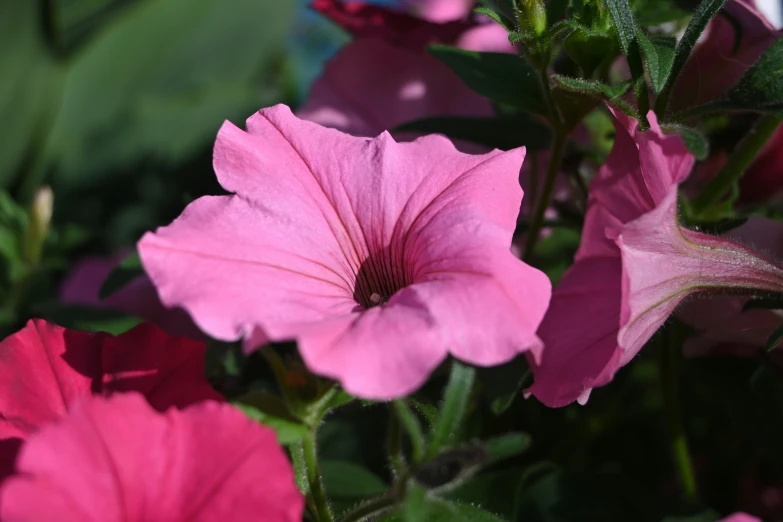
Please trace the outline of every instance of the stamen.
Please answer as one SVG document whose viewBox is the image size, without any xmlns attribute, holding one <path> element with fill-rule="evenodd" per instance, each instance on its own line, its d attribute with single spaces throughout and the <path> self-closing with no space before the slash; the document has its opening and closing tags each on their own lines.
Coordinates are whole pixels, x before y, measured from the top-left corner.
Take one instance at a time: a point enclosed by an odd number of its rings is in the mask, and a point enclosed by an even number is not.
<svg viewBox="0 0 783 522">
<path fill-rule="evenodd" d="M 380 294 L 376 293 L 372 293 L 370 297 L 370 301 L 375 305 L 380 304 L 382 300 L 382 298 Z"/>
</svg>

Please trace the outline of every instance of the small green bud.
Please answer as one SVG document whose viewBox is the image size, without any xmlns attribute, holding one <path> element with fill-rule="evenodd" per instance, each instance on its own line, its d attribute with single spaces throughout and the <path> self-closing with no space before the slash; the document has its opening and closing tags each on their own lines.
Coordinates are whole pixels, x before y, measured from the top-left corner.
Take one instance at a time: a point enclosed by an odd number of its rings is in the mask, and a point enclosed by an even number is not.
<svg viewBox="0 0 783 522">
<path fill-rule="evenodd" d="M 546 9 L 543 0 L 516 0 L 516 13 L 520 28 L 522 32 L 531 33 L 537 36 L 541 35 L 546 30 L 547 22 Z"/>
<path fill-rule="evenodd" d="M 28 226 L 25 235 L 24 241 L 25 247 L 24 249 L 25 257 L 28 263 L 37 263 L 44 243 L 49 233 L 53 209 L 53 202 L 54 198 L 53 193 L 50 187 L 45 186 L 38 189 L 34 197 L 28 216 Z"/>
</svg>

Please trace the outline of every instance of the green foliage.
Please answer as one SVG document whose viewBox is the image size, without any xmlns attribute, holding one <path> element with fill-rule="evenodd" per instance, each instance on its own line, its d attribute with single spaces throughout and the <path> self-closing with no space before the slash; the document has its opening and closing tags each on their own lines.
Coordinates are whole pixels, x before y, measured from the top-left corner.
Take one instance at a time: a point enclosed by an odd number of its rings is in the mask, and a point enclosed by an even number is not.
<svg viewBox="0 0 783 522">
<path fill-rule="evenodd" d="M 388 485 L 380 478 L 367 469 L 352 462 L 324 460 L 320 464 L 320 468 L 323 478 L 324 484 L 329 495 L 338 498 L 360 498 L 383 494 L 388 489 Z"/>
<path fill-rule="evenodd" d="M 443 403 L 440 409 L 440 414 L 433 429 L 433 434 L 427 452 L 427 457 L 432 457 L 444 448 L 453 443 L 455 434 L 464 417 L 468 399 L 471 392 L 475 376 L 475 369 L 453 360 L 450 377 L 444 393 Z"/>
<path fill-rule="evenodd" d="M 705 160 L 709 154 L 709 143 L 706 137 L 699 130 L 681 125 L 673 124 L 662 124 L 661 127 L 664 132 L 671 133 L 675 133 L 679 134 L 688 149 L 694 156 L 698 160 Z"/>
<path fill-rule="evenodd" d="M 668 37 L 649 37 L 641 30 L 637 30 L 637 37 L 647 66 L 647 70 L 651 80 L 653 89 L 655 93 L 660 93 L 664 87 L 674 61 L 676 40 Z"/>
<path fill-rule="evenodd" d="M 546 104 L 538 75 L 534 67 L 523 57 L 510 54 L 468 51 L 443 45 L 434 45 L 429 48 L 430 53 L 444 63 L 458 75 L 468 87 L 491 100 L 513 106 L 526 111 L 547 116 Z"/>
<path fill-rule="evenodd" d="M 566 38 L 564 42 L 564 49 L 569 55 L 581 68 L 586 78 L 591 78 L 599 68 L 608 67 L 619 54 L 619 49 L 613 36 L 602 31 L 596 31 L 581 25 L 575 28 Z"/>
<path fill-rule="evenodd" d="M 764 111 L 783 111 L 783 81 L 780 72 L 783 67 L 783 39 L 779 39 L 769 47 L 754 65 L 750 67 L 734 87 L 728 93 L 728 98 L 742 108 Z"/>
</svg>

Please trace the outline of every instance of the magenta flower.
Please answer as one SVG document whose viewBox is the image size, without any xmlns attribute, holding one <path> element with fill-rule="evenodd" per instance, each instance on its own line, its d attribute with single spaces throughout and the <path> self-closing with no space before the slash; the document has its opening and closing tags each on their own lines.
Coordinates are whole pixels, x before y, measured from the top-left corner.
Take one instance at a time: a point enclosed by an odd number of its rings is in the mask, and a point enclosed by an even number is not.
<svg viewBox="0 0 783 522">
<path fill-rule="evenodd" d="M 754 0 L 729 0 L 724 7 L 724 11 L 731 19 L 724 15 L 720 14 L 714 18 L 708 27 L 706 37 L 694 50 L 677 79 L 671 99 L 673 109 L 681 109 L 700 104 L 723 97 L 729 88 L 737 82 L 748 68 L 756 62 L 763 52 L 782 35 L 772 25 L 757 8 Z"/>
<path fill-rule="evenodd" d="M 403 0 L 402 4 L 422 18 L 434 22 L 441 23 L 461 19 L 469 16 L 476 3 L 475 0 Z"/>
<path fill-rule="evenodd" d="M 674 186 L 669 194 L 657 208 L 625 226 L 616 241 L 622 253 L 623 277 L 623 293 L 620 330 L 618 341 L 626 353 L 636 353 L 665 321 L 683 299 L 695 293 L 713 290 L 743 292 L 750 290 L 783 292 L 783 268 L 760 254 L 734 241 L 680 228 L 677 213 L 677 190 Z"/>
<path fill-rule="evenodd" d="M 662 134 L 654 115 L 650 113 L 651 131 L 639 132 L 635 121 L 621 114 L 615 116 L 616 137 L 612 152 L 592 183 L 581 244 L 572 267 L 565 273 L 552 298 L 552 302 L 539 331 L 546 348 L 539 363 L 532 365 L 535 381 L 529 391 L 545 404 L 555 407 L 586 399 L 591 389 L 609 383 L 619 368 L 637 353 L 618 346 L 617 337 L 621 326 L 622 270 L 620 250 L 613 240 L 625 225 L 657 207 L 674 187 L 688 175 L 694 161 L 679 136 Z"/>
<path fill-rule="evenodd" d="M 203 372 L 205 349 L 203 344 L 183 338 L 169 336 L 152 325 L 143 324 L 122 335 L 115 337 L 102 333 L 88 333 L 65 329 L 42 320 L 31 320 L 24 329 L 0 342 L 0 479 L 10 472 L 20 444 L 42 426 L 63 417 L 74 400 L 87 395 L 131 391 L 142 392 L 153 407 L 161 411 L 171 407 L 182 407 L 203 400 L 222 400 L 221 396 L 208 385 Z"/>
<path fill-rule="evenodd" d="M 359 2 L 342 3 L 336 0 L 319 0 L 313 3 L 314 8 L 348 30 L 354 37 L 353 41 L 344 47 L 326 64 L 322 75 L 313 84 L 307 103 L 296 112 L 299 117 L 358 136 L 372 137 L 410 121 L 437 116 L 492 116 L 492 108 L 490 102 L 471 90 L 445 65 L 426 52 L 426 44 L 444 43 L 474 50 L 505 52 L 514 52 L 504 29 L 496 24 L 482 24 L 466 21 L 435 24 L 401 13 Z"/>
<path fill-rule="evenodd" d="M 19 474 L 8 479 L 0 489 L 0 519 L 6 522 L 60 521 L 65 522 L 140 522 L 153 520 L 193 522 L 244 521 L 293 522 L 302 520 L 304 501 L 294 482 L 293 471 L 272 430 L 250 420 L 240 411 L 225 404 L 206 402 L 182 410 L 170 409 L 163 414 L 155 412 L 138 393 L 127 393 L 108 398 L 85 398 L 73 404 L 67 416 L 55 424 L 45 427 L 25 443 L 18 461 Z"/>
<path fill-rule="evenodd" d="M 476 155 L 459 154 L 448 140 L 439 136 L 424 137 L 411 143 L 397 143 L 386 133 L 374 139 L 357 138 L 295 118 L 287 107 L 281 105 L 260 111 L 247 121 L 247 133 L 226 122 L 218 135 L 213 161 L 219 181 L 233 196 L 205 197 L 191 203 L 174 223 L 144 236 L 138 245 L 142 261 L 166 306 L 183 306 L 204 331 L 221 340 L 243 339 L 249 351 L 270 340 L 297 339 L 303 359 L 312 371 L 339 380 L 348 391 L 367 398 L 385 399 L 404 395 L 416 389 L 449 353 L 471 364 L 495 366 L 528 349 L 538 354 L 541 346 L 535 332 L 549 302 L 550 286 L 547 276 L 514 258 L 509 248 L 522 193 L 517 180 L 525 149 Z"/>
</svg>

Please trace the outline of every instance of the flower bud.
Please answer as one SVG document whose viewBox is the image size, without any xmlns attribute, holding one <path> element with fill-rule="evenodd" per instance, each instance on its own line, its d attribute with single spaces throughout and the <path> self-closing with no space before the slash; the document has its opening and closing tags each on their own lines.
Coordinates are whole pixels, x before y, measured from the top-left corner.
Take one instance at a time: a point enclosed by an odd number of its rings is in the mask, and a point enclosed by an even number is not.
<svg viewBox="0 0 783 522">
<path fill-rule="evenodd" d="M 34 197 L 28 216 L 28 225 L 24 240 L 25 249 L 24 250 L 26 260 L 30 263 L 36 263 L 38 260 L 45 241 L 49 232 L 53 210 L 53 202 L 54 198 L 53 193 L 50 187 L 45 186 L 38 189 Z"/>
<path fill-rule="evenodd" d="M 516 7 L 517 17 L 520 29 L 524 32 L 540 35 L 546 30 L 547 24 L 546 9 L 543 0 L 516 0 Z"/>
</svg>

